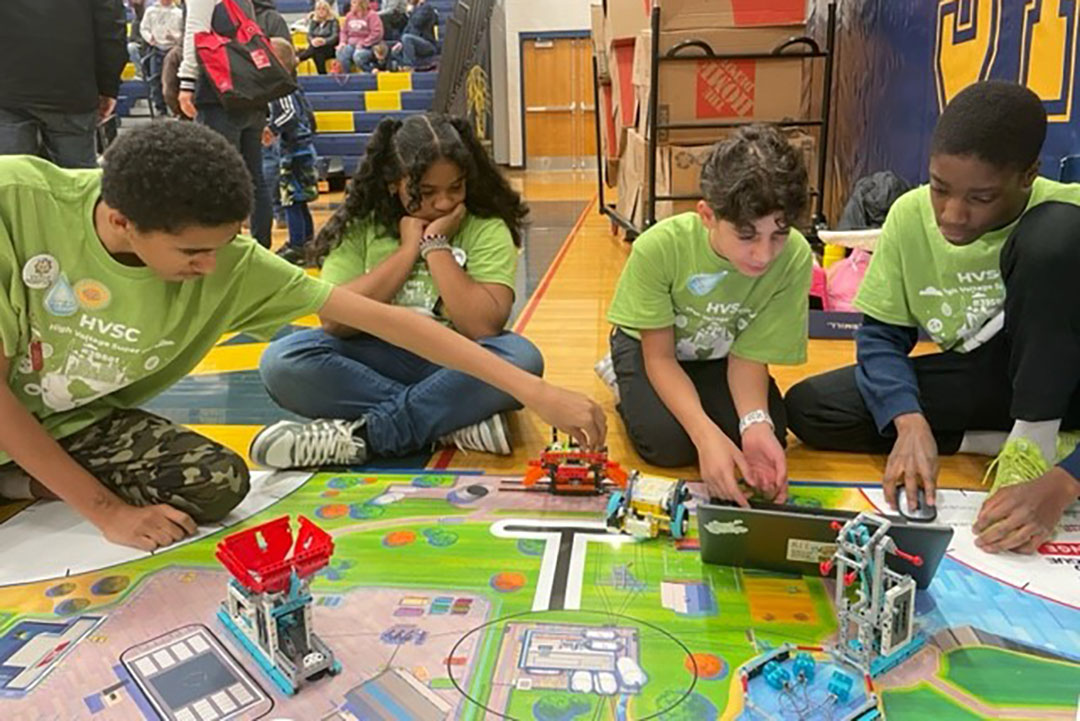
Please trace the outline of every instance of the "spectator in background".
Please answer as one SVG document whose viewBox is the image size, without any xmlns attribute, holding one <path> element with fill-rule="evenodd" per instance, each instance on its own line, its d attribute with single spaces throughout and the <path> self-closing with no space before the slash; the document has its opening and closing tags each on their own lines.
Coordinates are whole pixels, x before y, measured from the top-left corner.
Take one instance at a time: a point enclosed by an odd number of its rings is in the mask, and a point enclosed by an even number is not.
<svg viewBox="0 0 1080 721">
<path fill-rule="evenodd" d="M 277 144 L 280 158 L 279 179 L 280 203 L 286 215 L 289 235 L 288 242 L 277 254 L 296 264 L 302 264 L 305 245 L 313 239 L 314 233 L 313 219 L 307 203 L 318 198 L 319 193 L 315 166 L 317 157 L 313 140 L 316 128 L 313 111 L 301 88 L 291 94 L 270 103 L 268 128 L 264 131 L 263 146 Z M 285 67 L 295 74 L 298 63 L 292 43 L 276 38 L 271 41 L 276 56 Z"/>
<path fill-rule="evenodd" d="M 438 14 L 434 7 L 424 0 L 418 0 L 403 31 L 401 39 L 393 48 L 393 58 L 403 70 L 426 68 L 432 65 L 439 50 L 438 42 L 434 33 L 438 22 Z"/>
<path fill-rule="evenodd" d="M 63 167 L 75 168 L 96 166 L 95 132 L 98 122 L 111 116 L 115 109 L 121 73 L 127 61 L 124 6 L 121 0 L 1 0 L 0 5 L 0 100 L 0 154 L 40 155 Z"/>
<path fill-rule="evenodd" d="M 167 115 L 168 111 L 164 98 L 162 80 L 165 55 L 183 39 L 183 11 L 174 0 L 158 0 L 158 4 L 152 6 L 147 9 L 140 24 L 140 32 L 149 49 L 145 57 L 144 67 L 146 72 L 145 76 L 150 86 L 154 108 L 159 115 Z"/>
<path fill-rule="evenodd" d="M 362 69 L 365 65 L 370 64 L 373 54 L 372 48 L 383 40 L 383 27 L 378 14 L 367 0 L 352 0 L 350 12 L 343 18 L 337 55 L 341 73 L 350 73 L 353 65 Z"/>
<path fill-rule="evenodd" d="M 390 56 L 389 46 L 384 42 L 382 42 L 372 48 L 372 56 L 369 62 L 364 65 L 361 69 L 365 72 L 377 73 L 387 71 L 392 71 L 396 69 L 396 65 Z"/>
<path fill-rule="evenodd" d="M 141 34 L 141 22 L 145 14 L 146 7 L 145 0 L 126 0 L 134 17 L 130 23 L 127 41 L 127 48 L 129 59 L 135 69 L 135 77 L 142 79 L 146 74 L 144 65 L 145 49 L 145 42 Z"/>
<path fill-rule="evenodd" d="M 242 112 L 230 112 L 225 110 L 213 85 L 206 81 L 199 66 L 194 41 L 196 33 L 210 28 L 219 0 L 187 0 L 182 62 L 179 73 L 180 83 L 179 103 L 184 115 L 210 127 L 225 137 L 242 155 L 253 182 L 254 202 L 251 220 L 251 233 L 263 247 L 270 247 L 273 218 L 271 194 L 263 173 L 262 136 L 266 123 L 266 108 Z M 287 24 L 274 7 L 273 0 L 235 0 L 245 13 L 254 18 L 268 37 L 292 38 Z"/>
<path fill-rule="evenodd" d="M 388 43 L 395 43 L 400 40 L 402 33 L 408 21 L 408 0 L 386 0 L 380 4 L 379 16 L 384 28 L 384 41 Z"/>
<path fill-rule="evenodd" d="M 299 53 L 298 58 L 301 62 L 313 58 L 317 71 L 321 75 L 326 73 L 326 62 L 334 58 L 339 40 L 339 22 L 327 0 L 318 0 L 309 21 L 308 28 L 308 47 Z"/>
</svg>

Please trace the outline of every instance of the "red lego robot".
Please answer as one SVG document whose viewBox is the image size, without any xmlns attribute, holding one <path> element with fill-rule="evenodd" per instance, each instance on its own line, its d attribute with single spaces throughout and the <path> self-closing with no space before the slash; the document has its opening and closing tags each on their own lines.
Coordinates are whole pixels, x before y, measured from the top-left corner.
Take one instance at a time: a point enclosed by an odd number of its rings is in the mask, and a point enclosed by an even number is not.
<svg viewBox="0 0 1080 721">
<path fill-rule="evenodd" d="M 617 463 L 609 460 L 606 448 L 591 452 L 583 450 L 571 437 L 565 444 L 560 441 L 557 429 L 553 429 L 552 442 L 542 453 L 539 459 L 531 461 L 522 482 L 525 490 L 546 490 L 552 494 L 575 495 L 601 495 L 612 487 L 626 488 L 628 473 Z"/>
</svg>

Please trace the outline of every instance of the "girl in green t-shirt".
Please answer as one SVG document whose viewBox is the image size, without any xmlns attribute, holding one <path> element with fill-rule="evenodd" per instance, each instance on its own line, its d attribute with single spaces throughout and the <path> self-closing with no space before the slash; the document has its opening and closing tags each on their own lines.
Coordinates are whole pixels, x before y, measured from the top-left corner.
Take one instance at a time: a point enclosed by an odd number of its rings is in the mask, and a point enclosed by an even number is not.
<svg viewBox="0 0 1080 721">
<path fill-rule="evenodd" d="M 504 329 L 514 298 L 514 278 L 526 207 L 499 172 L 465 120 L 424 113 L 403 120 L 385 119 L 376 128 L 344 203 L 317 236 L 310 253 L 322 263 L 322 279 L 353 292 L 404 307 L 442 322 L 517 366 L 540 376 L 544 361 L 533 343 Z M 261 359 L 260 372 L 269 392 L 281 406 L 309 418 L 353 421 L 369 455 L 396 456 L 414 453 L 437 443 L 507 455 L 511 450 L 504 412 L 521 407 L 512 397 L 466 375 L 436 365 L 373 336 L 324 320 L 322 328 L 296 332 L 271 344 Z M 308 427 L 283 424 L 264 430 L 252 449 L 258 463 L 281 467 L 268 453 L 282 433 L 298 434 L 321 427 L 317 422 Z"/>
<path fill-rule="evenodd" d="M 649 229 L 635 241 L 607 317 L 616 326 L 611 337 L 612 362 L 620 400 L 618 408 L 635 448 L 647 462 L 665 467 L 698 463 L 711 495 L 747 504 L 745 492 L 736 483 L 740 474 L 755 489 L 782 502 L 786 498 L 785 417 L 781 395 L 768 370 L 768 363 L 799 364 L 805 361 L 812 254 L 804 237 L 791 226 L 804 212 L 808 195 L 807 173 L 799 154 L 776 128 L 761 125 L 745 128 L 716 146 L 701 170 L 702 200 L 695 211 L 668 218 Z"/>
</svg>

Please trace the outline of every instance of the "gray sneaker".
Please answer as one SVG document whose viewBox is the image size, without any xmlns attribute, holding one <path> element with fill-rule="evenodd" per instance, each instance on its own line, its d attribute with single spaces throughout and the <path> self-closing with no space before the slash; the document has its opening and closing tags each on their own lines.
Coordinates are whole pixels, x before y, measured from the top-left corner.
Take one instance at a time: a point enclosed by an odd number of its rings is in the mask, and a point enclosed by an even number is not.
<svg viewBox="0 0 1080 721">
<path fill-rule="evenodd" d="M 308 468 L 330 465 L 360 465 L 367 461 L 366 444 L 356 431 L 363 426 L 364 421 L 317 420 L 309 422 L 282 421 L 264 428 L 253 439 L 248 453 L 253 462 L 264 467 L 279 469 Z"/>
<path fill-rule="evenodd" d="M 512 451 L 508 426 L 503 414 L 495 414 L 489 418 L 477 423 L 457 430 L 439 439 L 439 446 L 456 446 L 459 450 L 484 452 L 499 455 L 510 455 Z"/>
</svg>

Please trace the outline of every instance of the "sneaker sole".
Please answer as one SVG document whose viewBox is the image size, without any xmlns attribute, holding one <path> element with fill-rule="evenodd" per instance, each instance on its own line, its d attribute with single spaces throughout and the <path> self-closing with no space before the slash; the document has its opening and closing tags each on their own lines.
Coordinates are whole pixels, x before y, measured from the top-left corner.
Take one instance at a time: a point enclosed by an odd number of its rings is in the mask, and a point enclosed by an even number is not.
<svg viewBox="0 0 1080 721">
<path fill-rule="evenodd" d="M 268 464 L 264 456 L 266 449 L 274 435 L 275 430 L 284 425 L 288 424 L 288 421 L 281 421 L 263 428 L 252 440 L 248 451 L 249 457 L 255 464 L 265 468 L 273 468 L 277 469 L 281 467 Z"/>
</svg>

